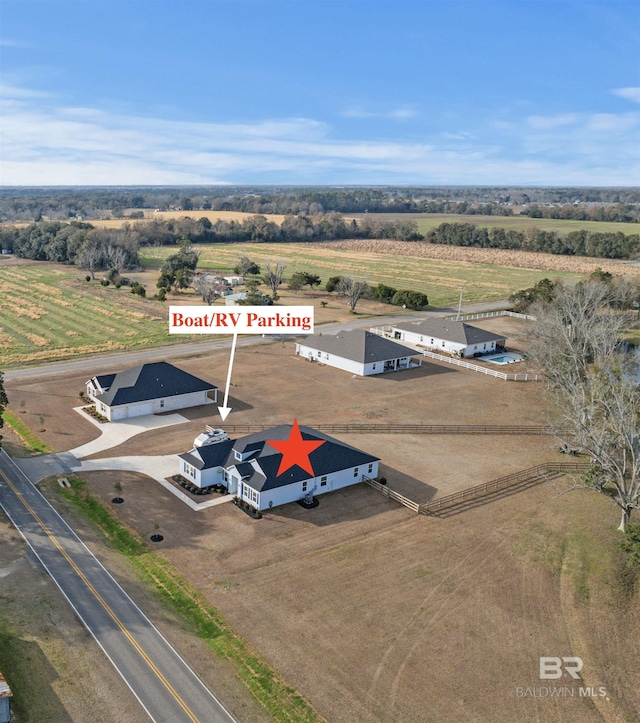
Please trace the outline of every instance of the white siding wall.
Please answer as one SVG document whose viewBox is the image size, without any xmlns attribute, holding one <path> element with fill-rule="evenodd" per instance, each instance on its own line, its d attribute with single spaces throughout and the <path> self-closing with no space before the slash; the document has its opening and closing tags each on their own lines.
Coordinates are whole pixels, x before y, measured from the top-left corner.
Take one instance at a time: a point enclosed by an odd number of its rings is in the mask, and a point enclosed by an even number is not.
<svg viewBox="0 0 640 723">
<path fill-rule="evenodd" d="M 130 404 L 128 405 L 121 405 L 111 408 L 111 415 L 106 414 L 112 421 L 155 413 L 170 411 L 197 406 L 212 402 L 207 396 L 207 391 L 197 392 Z M 217 400 L 217 389 L 213 395 L 215 398 L 213 402 Z"/>
<path fill-rule="evenodd" d="M 361 376 L 365 376 L 365 365 L 361 363 L 341 357 L 300 344 L 296 344 L 296 353 L 308 359 L 310 358 L 321 363 Z"/>
<path fill-rule="evenodd" d="M 376 478 L 378 474 L 378 461 L 371 462 L 371 470 L 369 463 L 353 468 L 340 471 L 327 475 L 326 485 L 322 485 L 322 476 L 306 479 L 306 490 L 303 490 L 304 481 L 299 482 L 259 493 L 257 503 L 252 500 L 252 491 L 247 485 L 243 485 L 242 499 L 255 506 L 259 505 L 258 509 L 267 510 L 270 506 L 274 507 L 302 499 L 311 491 L 316 496 L 361 482 L 364 477 Z"/>
<path fill-rule="evenodd" d="M 199 470 L 184 460 L 181 460 L 180 467 L 180 474 L 190 481 L 196 486 L 202 489 L 215 484 L 224 484 L 224 469 L 219 466 L 214 468 Z"/>
<path fill-rule="evenodd" d="M 399 332 L 401 340 L 414 344 L 423 346 L 433 351 L 443 351 L 449 353 L 459 353 L 463 350 L 463 357 L 472 357 L 477 352 L 488 353 L 495 350 L 496 346 L 496 341 L 485 342 L 476 344 L 466 345 L 419 333 L 400 329 L 392 328 L 392 333 Z"/>
</svg>

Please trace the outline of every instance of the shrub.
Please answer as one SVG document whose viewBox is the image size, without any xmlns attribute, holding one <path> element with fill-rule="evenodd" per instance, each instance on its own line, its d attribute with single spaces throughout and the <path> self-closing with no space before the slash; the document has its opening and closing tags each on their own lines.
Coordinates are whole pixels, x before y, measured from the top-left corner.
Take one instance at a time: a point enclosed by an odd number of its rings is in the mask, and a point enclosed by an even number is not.
<svg viewBox="0 0 640 723">
<path fill-rule="evenodd" d="M 110 285 L 110 281 L 107 279 L 102 279 L 100 282 L 100 284 L 104 287 L 106 287 Z"/>
<path fill-rule="evenodd" d="M 392 298 L 391 302 L 393 305 L 402 306 L 416 310 L 428 305 L 428 297 L 420 292 L 405 290 L 397 291 Z"/>
<path fill-rule="evenodd" d="M 157 297 L 159 301 L 165 301 L 166 299 L 166 289 L 163 287 L 158 290 Z"/>
<path fill-rule="evenodd" d="M 326 284 L 325 288 L 327 292 L 331 293 L 337 289 L 342 279 L 342 276 L 334 276 L 330 277 Z"/>
<path fill-rule="evenodd" d="M 117 281 L 114 285 L 116 289 L 120 289 L 122 285 L 123 284 L 119 281 Z"/>
<path fill-rule="evenodd" d="M 90 275 L 86 275 L 85 277 L 85 281 L 88 282 L 92 281 L 91 280 L 91 276 Z"/>
<path fill-rule="evenodd" d="M 131 288 L 131 293 L 135 294 L 141 297 L 145 297 L 146 296 L 146 292 L 145 287 L 140 284 L 139 282 L 135 282 Z"/>
</svg>

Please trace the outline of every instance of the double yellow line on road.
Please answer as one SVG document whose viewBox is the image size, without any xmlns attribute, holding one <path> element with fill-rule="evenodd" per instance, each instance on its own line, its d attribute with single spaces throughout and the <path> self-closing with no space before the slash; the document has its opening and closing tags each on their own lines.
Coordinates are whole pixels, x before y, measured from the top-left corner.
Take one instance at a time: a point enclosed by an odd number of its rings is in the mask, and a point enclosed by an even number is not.
<svg viewBox="0 0 640 723">
<path fill-rule="evenodd" d="M 126 627 L 62 546 L 53 534 L 43 522 L 35 511 L 4 472 L 0 468 L 0 474 L 22 503 L 73 569 L 109 615 L 139 654 L 166 688 L 183 710 L 192 723 L 200 723 L 199 719 L 194 714 L 183 699 L 138 643 Z"/>
</svg>

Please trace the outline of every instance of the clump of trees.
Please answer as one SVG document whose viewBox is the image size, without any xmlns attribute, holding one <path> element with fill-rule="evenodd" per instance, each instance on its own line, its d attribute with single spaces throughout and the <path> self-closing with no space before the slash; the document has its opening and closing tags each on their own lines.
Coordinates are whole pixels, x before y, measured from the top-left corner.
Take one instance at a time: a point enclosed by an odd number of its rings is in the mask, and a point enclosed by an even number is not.
<svg viewBox="0 0 640 723">
<path fill-rule="evenodd" d="M 592 459 L 592 465 L 579 484 L 607 495 L 621 510 L 620 529 L 624 531 L 629 522 L 633 509 L 640 510 L 640 387 L 638 383 L 638 358 L 624 349 L 621 339 L 623 332 L 637 324 L 637 315 L 620 310 L 628 305 L 625 286 L 596 281 L 580 282 L 573 287 L 557 286 L 551 302 L 535 304 L 534 311 L 537 319 L 531 330 L 530 353 L 546 377 L 548 390 L 556 410 L 555 427 L 558 438 L 573 448 L 580 449 Z"/>
<path fill-rule="evenodd" d="M 565 235 L 533 228 L 522 231 L 511 229 L 496 228 L 488 229 L 468 223 L 443 223 L 428 232 L 425 238 L 427 242 L 454 246 L 508 249 L 543 252 L 564 255 L 573 255 L 620 259 L 635 257 L 640 251 L 640 234 L 626 235 L 620 232 L 594 232 L 583 230 L 571 232 Z"/>
<path fill-rule="evenodd" d="M 289 280 L 288 285 L 289 289 L 294 290 L 299 290 L 308 285 L 311 289 L 321 284 L 321 279 L 319 275 L 310 273 L 305 271 L 297 271 L 299 272 L 294 272 Z"/>
<path fill-rule="evenodd" d="M 347 297 L 351 306 L 353 296 L 356 295 L 355 304 L 360 298 L 373 299 L 384 303 L 417 310 L 428 306 L 428 296 L 420 292 L 409 290 L 400 290 L 380 283 L 375 287 L 369 286 L 364 279 L 356 285 L 352 277 L 335 276 L 329 278 L 325 286 L 326 291 L 330 293 L 334 291 Z M 355 311 L 355 305 L 351 307 Z M 353 291 L 357 289 L 357 294 Z"/>
<path fill-rule="evenodd" d="M 156 284 L 158 289 L 165 289 L 165 294 L 173 288 L 174 291 L 187 288 L 191 285 L 193 274 L 197 265 L 200 253 L 190 248 L 186 242 L 178 253 L 172 255 L 167 258 L 161 268 L 159 278 Z"/>
</svg>

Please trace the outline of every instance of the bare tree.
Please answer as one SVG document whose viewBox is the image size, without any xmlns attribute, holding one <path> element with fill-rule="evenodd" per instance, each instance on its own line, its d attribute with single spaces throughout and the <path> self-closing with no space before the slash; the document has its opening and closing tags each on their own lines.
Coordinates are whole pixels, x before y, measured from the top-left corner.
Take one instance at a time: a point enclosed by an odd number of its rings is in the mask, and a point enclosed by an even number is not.
<svg viewBox="0 0 640 723">
<path fill-rule="evenodd" d="M 254 261 L 253 261 L 248 257 L 243 255 L 238 258 L 238 262 L 234 269 L 235 273 L 241 275 L 244 281 L 247 274 L 260 274 L 260 268 L 258 264 Z"/>
<path fill-rule="evenodd" d="M 273 299 L 277 296 L 278 289 L 281 284 L 286 266 L 283 262 L 278 261 L 273 264 L 269 262 L 266 263 L 265 271 L 263 278 L 265 285 L 271 289 Z"/>
<path fill-rule="evenodd" d="M 102 250 L 95 243 L 85 243 L 85 244 L 76 257 L 75 263 L 82 268 L 89 271 L 92 279 L 95 279 L 95 271 L 100 268 L 102 262 L 103 254 Z"/>
<path fill-rule="evenodd" d="M 543 369 L 548 382 L 548 389 L 556 409 L 554 424 L 558 438 L 590 456 L 592 465 L 580 486 L 585 486 L 609 496 L 621 510 L 620 530 L 624 531 L 633 509 L 640 509 L 640 389 L 638 385 L 637 358 L 621 349 L 621 332 L 634 324 L 631 316 L 617 310 L 620 301 L 615 298 L 615 290 L 603 283 L 579 283 L 573 288 L 560 289 L 552 303 L 536 308 L 537 320 L 531 334 L 531 355 Z"/>
<path fill-rule="evenodd" d="M 357 281 L 352 277 L 342 277 L 337 287 L 338 292 L 346 296 L 350 306 L 351 311 L 354 312 L 357 304 L 359 300 L 368 289 L 368 285 L 365 279 Z"/>
<path fill-rule="evenodd" d="M 209 305 L 211 305 L 217 297 L 221 296 L 223 288 L 221 284 L 214 278 L 207 274 L 195 277 L 193 284 L 195 292 L 201 295 L 203 301 Z"/>
</svg>

